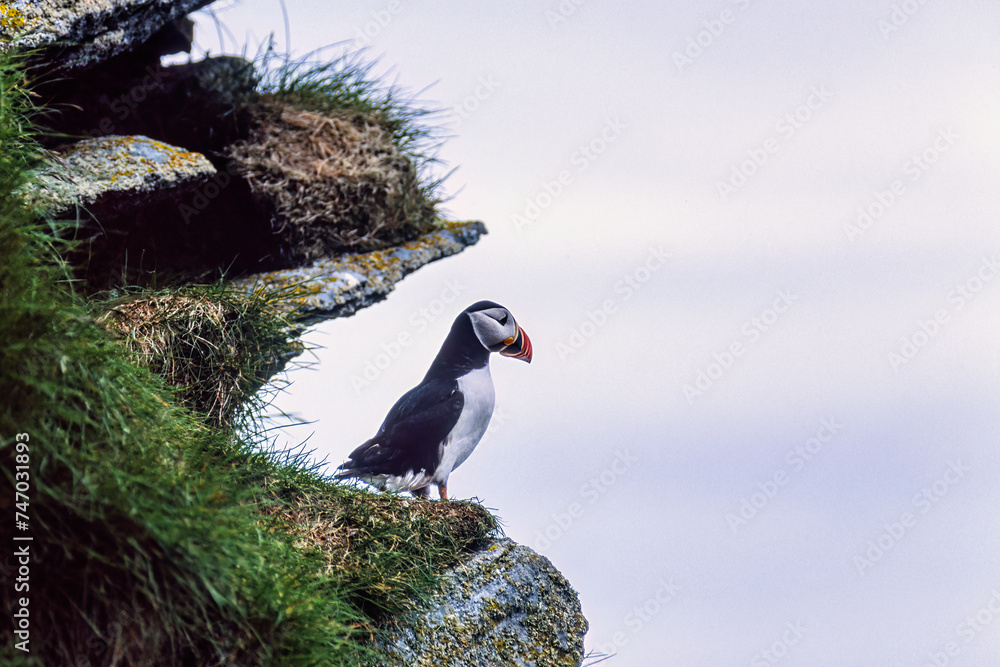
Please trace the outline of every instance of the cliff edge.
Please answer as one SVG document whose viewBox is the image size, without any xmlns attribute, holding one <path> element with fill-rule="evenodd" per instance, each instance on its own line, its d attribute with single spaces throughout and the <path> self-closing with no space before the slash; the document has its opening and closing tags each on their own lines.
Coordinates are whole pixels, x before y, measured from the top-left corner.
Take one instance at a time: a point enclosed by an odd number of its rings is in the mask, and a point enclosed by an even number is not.
<svg viewBox="0 0 1000 667">
<path fill-rule="evenodd" d="M 233 432 L 208 428 L 195 401 L 188 412 L 108 343 L 108 312 L 116 312 L 121 331 L 173 339 L 206 337 L 195 318 L 209 317 L 228 333 L 244 330 L 234 309 L 212 309 L 212 292 L 165 293 L 223 280 L 240 295 L 283 291 L 287 322 L 346 316 L 388 295 L 396 282 L 425 264 L 464 250 L 487 233 L 482 222 L 446 222 L 437 214 L 436 186 L 411 141 L 413 112 L 365 99 L 337 109 L 319 93 L 309 96 L 261 85 L 267 73 L 240 58 L 220 58 L 170 67 L 160 65 L 161 55 L 190 49 L 192 23 L 183 15 L 209 1 L 153 2 L 149 0 L 15 0 L 0 4 L 0 54 L 25 50 L 51 110 L 37 113 L 45 164 L 4 198 L 31 202 L 50 229 L 69 239 L 64 258 L 88 302 L 68 298 L 62 274 L 46 268 L 44 293 L 9 285 L 33 284 L 44 248 L 1 276 L 4 289 L 20 295 L 0 317 L 0 327 L 33 321 L 14 312 L 47 313 L 35 333 L 15 329 L 0 357 L 0 373 L 20 400 L 4 400 L 4 423 L 31 432 L 34 461 L 58 461 L 60 476 L 38 462 L 38 472 L 54 475 L 38 500 L 38 559 L 54 573 L 33 586 L 34 599 L 72 601 L 48 606 L 32 627 L 38 652 L 25 663 L 124 664 L 356 664 L 373 647 L 384 666 L 580 665 L 587 625 L 575 590 L 547 558 L 508 539 L 496 539 L 495 518 L 475 505 L 485 519 L 461 535 L 452 516 L 460 504 L 403 499 L 333 485 L 292 457 L 278 461 L 250 448 L 233 447 Z M 3 204 L 0 226 L 14 240 L 35 238 L 25 208 Z M 163 335 L 164 307 L 184 324 Z M 104 486 L 58 486 L 74 479 L 109 480 Z M 60 420 L 39 418 L 50 400 Z M 335 615 L 319 602 L 341 595 Z M 188 383 L 194 360 L 176 365 Z M 97 424 L 84 442 L 77 424 Z M 12 129 L 21 119 L 0 117 Z"/>
</svg>

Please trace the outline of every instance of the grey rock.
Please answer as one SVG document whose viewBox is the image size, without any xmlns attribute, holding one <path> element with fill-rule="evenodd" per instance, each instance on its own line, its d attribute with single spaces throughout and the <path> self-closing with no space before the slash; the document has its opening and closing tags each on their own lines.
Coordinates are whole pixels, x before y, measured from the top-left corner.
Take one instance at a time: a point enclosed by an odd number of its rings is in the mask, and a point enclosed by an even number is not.
<svg viewBox="0 0 1000 667">
<path fill-rule="evenodd" d="M 544 557 L 524 546 L 504 538 L 491 544 L 448 573 L 445 587 L 430 603 L 425 611 L 400 618 L 378 648 L 387 656 L 385 667 L 419 666 L 434 667 L 520 667 L 579 666 L 584 658 L 583 639 L 588 627 L 576 593 L 562 574 Z"/>
<path fill-rule="evenodd" d="M 314 320 L 346 316 L 385 297 L 403 277 L 429 263 L 457 253 L 476 243 L 487 231 L 482 221 L 466 222 L 443 222 L 439 228 L 412 241 L 383 250 L 360 254 L 348 254 L 318 260 L 305 267 L 262 273 L 234 281 L 235 286 L 252 291 L 262 286 L 285 291 L 291 294 L 284 307 L 295 311 L 295 316 L 303 319 Z"/>
<path fill-rule="evenodd" d="M 189 13 L 209 4 L 214 0 L 11 0 L 0 5 L 0 49 L 15 48 L 20 50 L 39 49 L 52 52 L 50 62 L 59 69 L 72 70 L 90 66 L 130 50 L 143 43 L 168 24 Z"/>
<path fill-rule="evenodd" d="M 55 159 L 37 179 L 36 189 L 26 195 L 35 203 L 55 214 L 79 206 L 90 209 L 135 207 L 146 205 L 166 194 L 173 196 L 177 189 L 204 182 L 216 173 L 216 169 L 204 156 L 141 136 L 123 136 L 111 135 L 78 142 L 54 154 Z"/>
</svg>

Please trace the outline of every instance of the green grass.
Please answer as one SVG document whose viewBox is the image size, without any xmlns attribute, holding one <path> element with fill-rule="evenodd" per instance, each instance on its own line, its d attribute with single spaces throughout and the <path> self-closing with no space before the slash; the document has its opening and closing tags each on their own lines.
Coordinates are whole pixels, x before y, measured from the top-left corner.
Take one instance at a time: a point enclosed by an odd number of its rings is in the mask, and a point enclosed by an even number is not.
<svg viewBox="0 0 1000 667">
<path fill-rule="evenodd" d="M 333 484 L 308 466 L 306 452 L 269 451 L 254 429 L 215 417 L 211 402 L 183 398 L 136 350 L 114 338 L 97 320 L 114 302 L 89 303 L 76 293 L 49 225 L 15 196 L 39 156 L 30 123 L 31 107 L 24 76 L 9 56 L 0 56 L 0 480 L 0 518 L 12 524 L 15 434 L 28 433 L 30 454 L 31 618 L 31 654 L 20 653 L 6 638 L 0 649 L 3 664 L 254 665 L 353 665 L 372 656 L 368 641 L 387 616 L 415 605 L 432 590 L 442 569 L 496 529 L 496 521 L 481 506 L 464 503 L 429 503 L 371 494 Z M 222 344 L 186 314 L 169 329 L 173 348 L 186 350 L 184 360 L 203 364 L 239 356 L 236 388 L 252 381 L 283 347 L 273 334 L 282 327 L 261 304 L 235 304 L 233 295 L 202 288 L 197 292 L 131 294 L 130 300 L 181 296 L 237 311 L 236 339 Z M 4 571 L 0 609 L 10 619 L 15 602 L 10 571 Z M 233 355 L 203 353 L 229 343 L 243 350 Z M 191 338 L 206 342 L 197 362 Z M 218 414 L 238 413 L 237 399 Z M 2 539 L 5 559 L 11 540 Z"/>
<path fill-rule="evenodd" d="M 437 162 L 436 152 L 444 138 L 440 118 L 444 110 L 428 106 L 419 99 L 422 92 L 411 92 L 375 73 L 379 65 L 379 60 L 365 60 L 363 51 L 346 51 L 331 59 L 322 57 L 318 52 L 295 58 L 286 53 L 277 52 L 272 41 L 253 59 L 260 76 L 258 89 L 261 93 L 301 109 L 327 114 L 355 113 L 380 123 L 392 134 L 395 145 L 422 167 Z"/>
<path fill-rule="evenodd" d="M 354 113 L 379 123 L 392 135 L 394 145 L 413 162 L 417 170 L 421 195 L 424 201 L 435 208 L 448 200 L 441 188 L 452 171 L 440 174 L 437 170 L 442 164 L 436 153 L 447 137 L 444 125 L 445 109 L 430 105 L 420 98 L 424 91 L 414 92 L 387 80 L 388 74 L 377 75 L 379 60 L 366 60 L 364 50 L 345 51 L 332 58 L 325 58 L 318 52 L 295 58 L 289 54 L 276 51 L 272 40 L 253 60 L 259 75 L 258 89 L 263 95 L 298 108 L 330 115 Z"/>
<path fill-rule="evenodd" d="M 231 425 L 252 421 L 261 407 L 256 391 L 290 358 L 303 351 L 295 339 L 301 329 L 279 312 L 277 307 L 293 288 L 279 292 L 260 289 L 249 295 L 221 282 L 211 285 L 186 285 L 179 288 L 155 290 L 116 290 L 113 294 L 99 295 L 90 303 L 97 319 L 133 356 L 137 363 L 162 377 L 177 390 L 175 401 L 209 416 L 214 423 Z"/>
<path fill-rule="evenodd" d="M 436 177 L 436 150 L 442 139 L 440 126 L 434 123 L 435 111 L 405 90 L 375 74 L 378 63 L 364 61 L 362 52 L 346 52 L 327 60 L 314 53 L 298 58 L 276 51 L 272 41 L 254 59 L 256 86 L 240 99 L 250 121 L 248 138 L 228 145 L 226 153 L 231 167 L 247 181 L 257 200 L 265 205 L 272 225 L 280 230 L 293 262 L 304 263 L 344 252 L 367 252 L 408 241 L 432 230 L 439 220 L 443 178 Z"/>
</svg>

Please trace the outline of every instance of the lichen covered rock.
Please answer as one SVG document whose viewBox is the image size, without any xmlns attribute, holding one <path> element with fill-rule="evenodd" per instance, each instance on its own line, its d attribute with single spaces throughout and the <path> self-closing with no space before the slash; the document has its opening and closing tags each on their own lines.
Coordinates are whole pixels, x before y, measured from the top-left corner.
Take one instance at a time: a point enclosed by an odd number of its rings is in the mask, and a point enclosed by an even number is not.
<svg viewBox="0 0 1000 667">
<path fill-rule="evenodd" d="M 481 221 L 440 223 L 439 228 L 414 240 L 389 249 L 360 254 L 345 254 L 316 261 L 305 267 L 261 273 L 235 281 L 234 285 L 251 292 L 261 286 L 290 292 L 289 298 L 283 303 L 299 317 L 306 319 L 324 319 L 349 315 L 361 308 L 383 299 L 403 277 L 429 263 L 457 253 L 474 244 L 488 231 Z"/>
<path fill-rule="evenodd" d="M 10 0 L 0 3 L 0 48 L 9 48 L 47 50 L 52 53 L 47 62 L 57 68 L 70 70 L 86 67 L 132 49 L 144 43 L 167 24 L 210 3 L 214 0 Z"/>
<path fill-rule="evenodd" d="M 76 205 L 91 206 L 109 198 L 127 198 L 133 205 L 137 205 L 163 191 L 205 182 L 217 171 L 204 156 L 141 136 L 120 136 L 112 135 L 78 142 L 55 154 L 59 164 L 48 169 L 37 179 L 41 187 L 36 196 L 51 210 L 57 212 Z"/>
<path fill-rule="evenodd" d="M 91 291 L 110 289 L 124 284 L 139 285 L 214 281 L 226 269 L 244 273 L 264 264 L 274 248 L 274 236 L 262 221 L 242 212 L 237 205 L 246 198 L 233 178 L 218 170 L 201 154 L 141 136 L 108 136 L 81 141 L 56 153 L 25 198 L 54 217 L 75 241 L 67 258 Z M 225 214 L 215 214 L 211 207 L 197 209 L 198 202 L 226 204 Z"/>
<path fill-rule="evenodd" d="M 509 667 L 543 667 L 556 666 L 575 667 L 583 661 L 583 639 L 588 627 L 576 593 L 562 574 L 544 556 L 504 538 L 491 544 L 448 573 L 445 587 L 431 602 L 426 611 L 398 619 L 388 637 L 381 642 L 380 649 L 388 658 L 384 667 Z"/>
</svg>

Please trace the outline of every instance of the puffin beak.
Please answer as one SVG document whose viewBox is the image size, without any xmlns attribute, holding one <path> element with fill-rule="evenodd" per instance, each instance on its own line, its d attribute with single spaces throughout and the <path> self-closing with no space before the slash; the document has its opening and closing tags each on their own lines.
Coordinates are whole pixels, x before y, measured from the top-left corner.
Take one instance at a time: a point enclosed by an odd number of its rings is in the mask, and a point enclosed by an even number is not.
<svg viewBox="0 0 1000 667">
<path fill-rule="evenodd" d="M 517 359 L 522 359 L 529 363 L 532 361 L 532 346 L 529 338 L 524 330 L 518 327 L 515 339 L 512 343 L 499 351 L 501 355 Z"/>
</svg>

